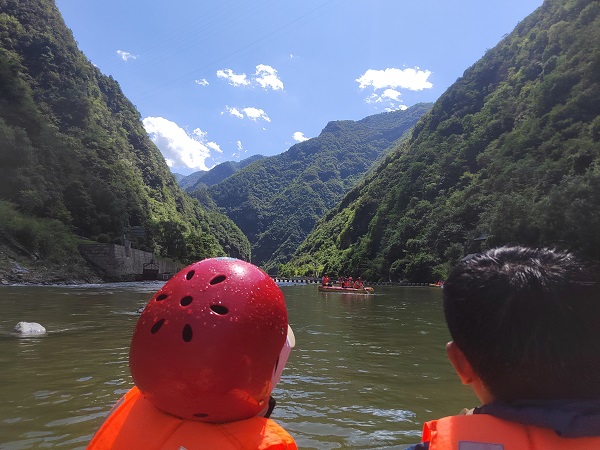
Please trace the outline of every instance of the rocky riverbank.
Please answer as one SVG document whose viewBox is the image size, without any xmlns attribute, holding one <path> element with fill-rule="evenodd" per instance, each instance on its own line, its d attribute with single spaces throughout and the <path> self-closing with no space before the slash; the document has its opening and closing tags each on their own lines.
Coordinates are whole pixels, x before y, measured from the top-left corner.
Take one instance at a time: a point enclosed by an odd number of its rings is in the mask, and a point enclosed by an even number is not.
<svg viewBox="0 0 600 450">
<path fill-rule="evenodd" d="M 0 246 L 0 285 L 25 284 L 45 285 L 58 284 L 72 284 L 101 283 L 103 281 L 85 262 L 79 255 L 74 255 L 71 260 L 63 263 L 54 263 L 20 255 L 5 246 Z"/>
</svg>

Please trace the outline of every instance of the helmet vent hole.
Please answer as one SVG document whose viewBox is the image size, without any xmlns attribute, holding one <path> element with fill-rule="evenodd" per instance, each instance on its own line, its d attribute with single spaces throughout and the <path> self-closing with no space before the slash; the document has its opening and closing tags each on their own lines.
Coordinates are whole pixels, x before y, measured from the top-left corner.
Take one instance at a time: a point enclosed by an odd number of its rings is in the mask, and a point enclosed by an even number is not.
<svg viewBox="0 0 600 450">
<path fill-rule="evenodd" d="M 193 336 L 192 327 L 188 324 L 186 324 L 183 329 L 182 332 L 182 338 L 184 342 L 189 342 L 191 341 Z"/>
<path fill-rule="evenodd" d="M 187 280 L 191 280 L 193 277 L 195 273 L 195 272 L 196 271 L 192 270 L 190 271 L 186 274 L 186 278 Z"/>
<path fill-rule="evenodd" d="M 169 295 L 162 293 L 164 294 L 161 294 L 156 297 L 156 301 L 160 301 L 165 300 L 168 296 Z"/>
<path fill-rule="evenodd" d="M 193 415 L 194 417 L 203 418 L 208 417 L 208 414 L 204 413 L 196 413 Z"/>
<path fill-rule="evenodd" d="M 227 307 L 223 306 L 224 305 L 214 304 L 216 305 L 211 305 L 210 308 L 213 312 L 219 315 L 224 315 L 228 314 L 229 311 Z"/>
<path fill-rule="evenodd" d="M 218 275 L 210 281 L 210 285 L 215 285 L 224 281 L 225 281 L 226 277 L 225 275 Z"/>
<path fill-rule="evenodd" d="M 150 331 L 151 331 L 152 334 L 154 334 L 160 330 L 160 329 L 163 325 L 165 321 L 165 319 L 161 319 L 153 325 Z"/>
<path fill-rule="evenodd" d="M 180 301 L 180 305 L 183 306 L 187 306 L 192 303 L 193 298 L 190 296 L 184 296 Z"/>
</svg>

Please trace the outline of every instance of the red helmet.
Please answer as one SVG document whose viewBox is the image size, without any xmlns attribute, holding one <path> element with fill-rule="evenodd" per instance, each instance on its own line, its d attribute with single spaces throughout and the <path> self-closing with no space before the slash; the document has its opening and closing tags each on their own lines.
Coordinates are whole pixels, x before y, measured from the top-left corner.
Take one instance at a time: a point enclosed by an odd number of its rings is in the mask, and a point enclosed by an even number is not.
<svg viewBox="0 0 600 450">
<path fill-rule="evenodd" d="M 256 416 L 268 403 L 273 386 L 273 377 L 280 353 L 286 340 L 288 325 L 286 305 L 280 289 L 268 275 L 252 264 L 231 258 L 213 258 L 194 263 L 181 271 L 165 284 L 148 303 L 135 328 L 130 349 L 130 369 L 134 382 L 147 399 L 161 410 L 181 418 L 214 423 L 230 422 Z"/>
</svg>

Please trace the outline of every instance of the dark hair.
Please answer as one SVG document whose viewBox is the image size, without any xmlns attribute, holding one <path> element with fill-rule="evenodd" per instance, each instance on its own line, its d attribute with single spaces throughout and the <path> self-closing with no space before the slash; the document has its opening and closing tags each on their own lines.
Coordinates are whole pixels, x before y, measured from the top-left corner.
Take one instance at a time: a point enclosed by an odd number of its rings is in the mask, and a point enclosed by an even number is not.
<svg viewBox="0 0 600 450">
<path fill-rule="evenodd" d="M 444 285 L 444 311 L 451 336 L 491 393 L 499 400 L 508 402 L 531 399 L 579 399 L 600 398 L 600 295 L 596 271 L 579 261 L 571 253 L 547 249 L 532 249 L 521 247 L 502 247 L 466 258 L 454 268 Z"/>
</svg>

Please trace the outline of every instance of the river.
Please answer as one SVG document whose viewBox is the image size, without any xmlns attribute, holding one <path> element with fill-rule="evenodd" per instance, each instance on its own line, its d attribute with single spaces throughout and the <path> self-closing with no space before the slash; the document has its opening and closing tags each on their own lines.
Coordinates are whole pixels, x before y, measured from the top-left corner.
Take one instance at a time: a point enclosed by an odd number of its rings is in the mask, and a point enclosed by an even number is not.
<svg viewBox="0 0 600 450">
<path fill-rule="evenodd" d="M 418 441 L 423 421 L 452 414 L 477 404 L 476 398 L 458 380 L 445 356 L 444 346 L 449 337 L 443 318 L 440 288 L 376 287 L 373 295 L 319 293 L 315 285 L 282 286 L 297 344 L 290 357 L 282 378 L 273 395 L 278 402 L 272 417 L 292 434 L 300 449 L 399 449 Z M 0 286 L 0 450 L 50 448 L 83 449 L 112 406 L 132 385 L 128 367 L 128 352 L 131 335 L 138 317 L 136 310 L 145 304 L 162 283 L 148 282 L 81 286 Z M 12 328 L 20 321 L 39 322 L 49 331 L 46 336 L 25 338 L 12 335 Z"/>
</svg>

